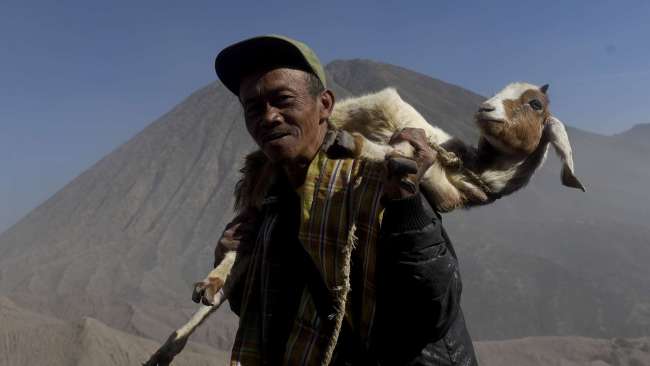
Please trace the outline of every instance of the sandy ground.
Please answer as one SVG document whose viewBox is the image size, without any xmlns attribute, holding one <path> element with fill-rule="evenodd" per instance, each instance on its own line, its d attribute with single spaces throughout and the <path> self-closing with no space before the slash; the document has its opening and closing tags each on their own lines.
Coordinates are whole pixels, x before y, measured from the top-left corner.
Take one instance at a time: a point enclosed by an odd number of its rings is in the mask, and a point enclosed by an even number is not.
<svg viewBox="0 0 650 366">
<path fill-rule="evenodd" d="M 0 297 L 0 366 L 22 366 L 45 365 L 57 366 L 80 365 L 97 366 L 120 365 L 140 365 L 160 345 L 156 342 L 111 328 L 95 319 L 86 317 L 76 324 L 22 309 L 5 297 Z M 598 339 L 579 337 L 532 337 L 515 340 L 475 342 L 475 346 L 482 366 L 635 366 L 650 365 L 650 338 L 624 339 Z M 228 353 L 203 345 L 191 343 L 175 361 L 173 365 L 226 365 Z"/>
<path fill-rule="evenodd" d="M 127 365 L 138 365 L 147 360 L 149 356 L 159 346 L 156 342 L 111 328 L 95 319 L 86 317 L 75 324 L 21 309 L 5 297 L 0 297 L 0 366 L 31 366 L 40 365 L 59 366 L 82 365 L 92 366 Z M 228 354 L 205 346 L 190 344 L 176 360 L 174 365 L 209 365 L 213 366 L 226 365 Z"/>
</svg>

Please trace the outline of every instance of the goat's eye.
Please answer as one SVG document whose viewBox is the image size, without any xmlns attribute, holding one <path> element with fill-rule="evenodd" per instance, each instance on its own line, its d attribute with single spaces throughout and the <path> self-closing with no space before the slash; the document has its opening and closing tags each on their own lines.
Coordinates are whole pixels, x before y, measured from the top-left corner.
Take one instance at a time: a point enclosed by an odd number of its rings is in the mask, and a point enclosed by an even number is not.
<svg viewBox="0 0 650 366">
<path fill-rule="evenodd" d="M 533 100 L 529 101 L 529 105 L 535 110 L 539 110 L 543 109 L 543 105 L 540 100 L 536 99 L 531 99 Z"/>
</svg>

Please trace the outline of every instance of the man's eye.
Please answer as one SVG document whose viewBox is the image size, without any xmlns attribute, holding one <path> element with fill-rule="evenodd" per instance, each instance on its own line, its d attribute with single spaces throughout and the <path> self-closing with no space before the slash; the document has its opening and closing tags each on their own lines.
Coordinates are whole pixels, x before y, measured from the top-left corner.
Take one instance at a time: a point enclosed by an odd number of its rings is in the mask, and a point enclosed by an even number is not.
<svg viewBox="0 0 650 366">
<path fill-rule="evenodd" d="M 253 104 L 245 107 L 245 114 L 249 116 L 254 116 L 258 114 L 260 110 L 260 109 L 259 105 L 255 104 Z"/>
<path fill-rule="evenodd" d="M 293 96 L 289 95 L 280 95 L 274 99 L 278 105 L 288 105 L 292 103 L 294 99 Z"/>
<path fill-rule="evenodd" d="M 534 110 L 539 110 L 543 109 L 543 104 L 538 99 L 534 99 L 530 101 L 529 104 Z"/>
</svg>

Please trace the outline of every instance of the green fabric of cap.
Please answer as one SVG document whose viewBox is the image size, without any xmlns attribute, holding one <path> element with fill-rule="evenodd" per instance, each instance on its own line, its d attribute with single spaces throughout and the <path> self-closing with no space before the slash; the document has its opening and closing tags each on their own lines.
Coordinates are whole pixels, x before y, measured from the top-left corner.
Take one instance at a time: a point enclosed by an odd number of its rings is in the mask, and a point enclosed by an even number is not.
<svg viewBox="0 0 650 366">
<path fill-rule="evenodd" d="M 316 75 L 326 88 L 326 79 L 324 70 L 317 56 L 307 45 L 299 41 L 281 35 L 266 35 L 248 39 L 234 44 L 223 49 L 217 56 L 215 60 L 215 69 L 219 78 L 226 87 L 237 96 L 239 96 L 239 88 L 241 80 L 247 73 L 264 68 L 279 67 L 287 67 L 299 69 Z"/>
</svg>

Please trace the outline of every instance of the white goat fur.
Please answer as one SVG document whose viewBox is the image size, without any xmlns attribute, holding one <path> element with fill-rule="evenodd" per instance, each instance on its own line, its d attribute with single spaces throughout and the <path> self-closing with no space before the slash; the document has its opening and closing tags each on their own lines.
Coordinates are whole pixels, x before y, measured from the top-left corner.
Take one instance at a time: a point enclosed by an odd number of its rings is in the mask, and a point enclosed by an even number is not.
<svg viewBox="0 0 650 366">
<path fill-rule="evenodd" d="M 430 124 L 409 104 L 403 101 L 394 88 L 387 88 L 379 92 L 359 97 L 345 99 L 336 104 L 330 119 L 335 126 L 343 130 L 359 133 L 370 141 L 377 142 L 381 144 L 371 144 L 361 155 L 365 158 L 375 160 L 384 160 L 385 156 L 395 149 L 402 150 L 404 154 L 410 155 L 411 150 L 408 144 L 392 147 L 387 144 L 393 134 L 404 128 L 422 128 L 431 143 L 441 144 L 451 139 L 451 136 L 441 129 Z"/>
<path fill-rule="evenodd" d="M 423 129 L 428 140 L 431 145 L 442 145 L 453 138 L 441 129 L 430 124 L 409 104 L 403 101 L 395 89 L 388 88 L 376 93 L 344 100 L 337 105 L 332 114 L 331 121 L 336 127 L 342 130 L 352 132 L 363 140 L 356 157 L 376 161 L 384 161 L 387 155 L 396 153 L 408 157 L 413 157 L 413 147 L 407 142 L 401 142 L 393 146 L 387 144 L 395 132 L 407 128 L 418 128 Z M 458 190 L 454 185 L 463 185 L 460 175 L 446 174 L 443 168 L 435 162 L 432 167 L 427 171 L 422 181 L 423 191 L 428 200 L 433 206 L 442 211 L 448 211 L 461 205 Z M 434 192 L 441 193 L 431 197 Z"/>
</svg>

